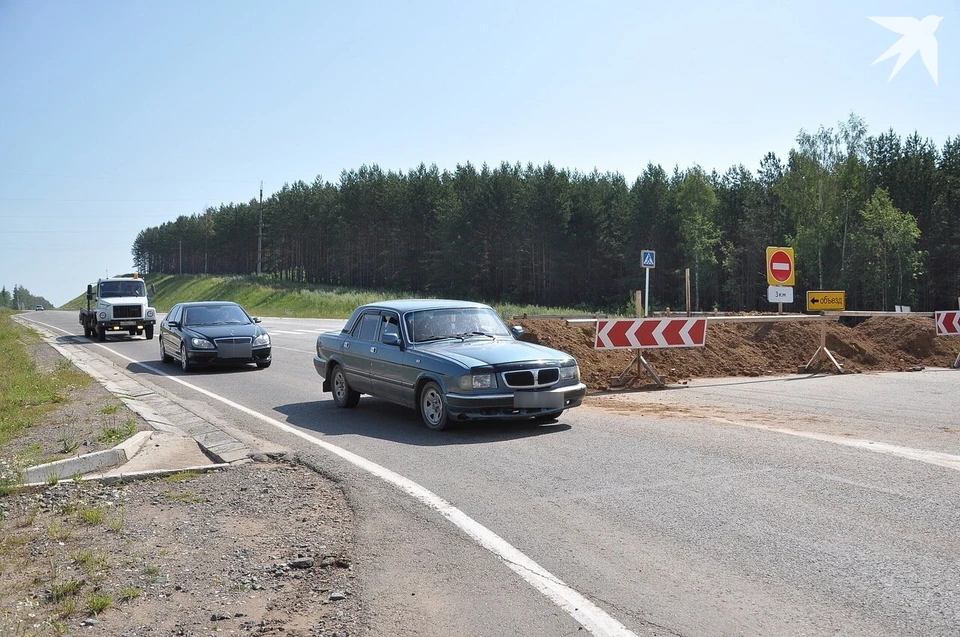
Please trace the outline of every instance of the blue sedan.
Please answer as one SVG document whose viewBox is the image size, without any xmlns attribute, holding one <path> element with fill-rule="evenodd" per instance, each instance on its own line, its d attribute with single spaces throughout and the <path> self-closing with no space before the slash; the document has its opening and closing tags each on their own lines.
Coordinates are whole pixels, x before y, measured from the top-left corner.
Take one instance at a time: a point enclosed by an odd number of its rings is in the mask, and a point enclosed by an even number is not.
<svg viewBox="0 0 960 637">
<path fill-rule="evenodd" d="M 518 340 L 521 328 L 508 329 L 495 310 L 486 305 L 462 301 L 429 299 L 388 301 L 358 306 L 341 331 L 321 334 L 316 343 L 315 369 L 323 379 L 322 390 L 331 392 L 337 407 L 356 407 L 362 394 L 369 394 L 417 410 L 428 429 L 441 430 L 454 421 L 530 418 L 546 421 L 556 419 L 563 411 L 580 405 L 586 392 L 575 358 L 561 351 Z"/>
</svg>

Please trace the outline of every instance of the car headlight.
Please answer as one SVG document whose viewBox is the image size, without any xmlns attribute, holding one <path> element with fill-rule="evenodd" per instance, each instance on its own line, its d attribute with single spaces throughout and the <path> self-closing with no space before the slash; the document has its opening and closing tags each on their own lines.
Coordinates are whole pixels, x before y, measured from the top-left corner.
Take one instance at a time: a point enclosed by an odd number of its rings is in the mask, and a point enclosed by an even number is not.
<svg viewBox="0 0 960 637">
<path fill-rule="evenodd" d="M 578 365 L 567 367 L 560 367 L 560 381 L 578 381 L 580 376 L 579 373 L 579 369 Z"/>
<path fill-rule="evenodd" d="M 258 336 L 254 339 L 252 344 L 255 346 L 270 346 L 270 338 L 268 334 L 265 333 Z"/>
<path fill-rule="evenodd" d="M 459 382 L 460 389 L 465 390 L 469 390 L 488 389 L 497 387 L 494 374 L 475 374 L 469 375 L 461 376 Z"/>
<path fill-rule="evenodd" d="M 190 340 L 193 349 L 214 349 L 217 347 L 211 341 L 201 338 L 196 337 L 192 337 Z"/>
<path fill-rule="evenodd" d="M 155 314 L 155 311 L 152 309 L 148 309 L 146 313 L 146 318 L 154 318 Z"/>
</svg>

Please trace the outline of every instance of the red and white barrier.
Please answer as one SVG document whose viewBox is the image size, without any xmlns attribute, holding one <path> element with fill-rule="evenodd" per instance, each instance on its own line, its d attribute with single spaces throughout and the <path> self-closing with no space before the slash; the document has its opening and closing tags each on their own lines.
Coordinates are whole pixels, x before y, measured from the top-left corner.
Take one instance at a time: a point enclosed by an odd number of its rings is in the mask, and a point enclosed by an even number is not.
<svg viewBox="0 0 960 637">
<path fill-rule="evenodd" d="M 706 318 L 650 318 L 648 319 L 601 319 L 597 321 L 596 332 L 595 349 L 631 349 L 650 348 L 695 347 L 705 345 Z"/>
<path fill-rule="evenodd" d="M 960 311 L 935 311 L 936 334 L 939 336 L 944 335 L 960 335 Z"/>
</svg>

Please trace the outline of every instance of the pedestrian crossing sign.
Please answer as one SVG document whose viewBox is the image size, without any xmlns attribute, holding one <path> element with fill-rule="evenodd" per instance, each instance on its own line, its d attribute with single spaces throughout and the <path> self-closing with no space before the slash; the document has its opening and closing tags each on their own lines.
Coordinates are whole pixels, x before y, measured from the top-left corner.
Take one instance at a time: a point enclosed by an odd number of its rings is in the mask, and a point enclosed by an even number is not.
<svg viewBox="0 0 960 637">
<path fill-rule="evenodd" d="M 642 250 L 641 254 L 642 258 L 642 266 L 645 268 L 655 268 L 655 251 L 649 250 Z"/>
</svg>

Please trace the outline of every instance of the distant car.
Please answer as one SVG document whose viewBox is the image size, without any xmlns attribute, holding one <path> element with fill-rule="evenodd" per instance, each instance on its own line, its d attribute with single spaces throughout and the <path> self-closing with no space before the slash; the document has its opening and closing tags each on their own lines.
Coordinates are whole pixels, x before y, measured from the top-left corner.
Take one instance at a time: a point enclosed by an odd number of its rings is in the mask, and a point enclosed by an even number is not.
<svg viewBox="0 0 960 637">
<path fill-rule="evenodd" d="M 39 304 L 35 306 L 35 311 L 44 311 L 44 306 L 40 304 Z"/>
<path fill-rule="evenodd" d="M 450 300 L 397 300 L 365 305 L 356 309 L 341 331 L 318 335 L 314 367 L 323 380 L 322 391 L 331 391 L 337 407 L 356 407 L 361 394 L 373 395 L 417 410 L 426 427 L 442 431 L 451 421 L 533 418 L 552 421 L 565 410 L 581 405 L 587 387 L 580 381 L 578 364 L 570 354 L 516 339 L 522 328 L 508 329 L 495 310 L 484 304 Z"/>
<path fill-rule="evenodd" d="M 165 363 L 178 360 L 183 370 L 188 371 L 197 365 L 238 365 L 254 363 L 260 368 L 268 368 L 271 363 L 271 339 L 265 329 L 259 325 L 261 319 L 252 317 L 237 303 L 223 301 L 181 303 L 174 306 L 160 324 L 159 337 L 161 360 Z"/>
</svg>

